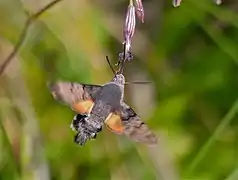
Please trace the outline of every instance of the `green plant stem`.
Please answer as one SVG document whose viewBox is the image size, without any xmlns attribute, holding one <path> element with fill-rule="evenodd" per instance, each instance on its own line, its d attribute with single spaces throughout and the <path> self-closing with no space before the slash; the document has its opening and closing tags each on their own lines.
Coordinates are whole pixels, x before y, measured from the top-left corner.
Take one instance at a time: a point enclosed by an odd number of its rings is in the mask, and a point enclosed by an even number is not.
<svg viewBox="0 0 238 180">
<path fill-rule="evenodd" d="M 226 115 L 221 121 L 221 122 L 218 126 L 213 134 L 208 140 L 202 147 L 199 151 L 197 155 L 195 157 L 190 166 L 188 170 L 188 174 L 192 173 L 193 171 L 205 156 L 209 150 L 209 149 L 214 143 L 222 133 L 225 129 L 230 123 L 235 116 L 238 110 L 238 99 L 237 99 L 232 107 Z"/>
<path fill-rule="evenodd" d="M 238 167 L 234 169 L 231 173 L 225 180 L 237 180 L 238 178 Z"/>
<path fill-rule="evenodd" d="M 55 0 L 51 2 L 37 12 L 28 17 L 27 21 L 26 22 L 22 31 L 21 32 L 19 39 L 16 44 L 12 51 L 3 62 L 0 67 L 0 76 L 1 76 L 7 67 L 15 56 L 19 51 L 25 41 L 26 37 L 27 37 L 30 26 L 34 23 L 37 18 L 56 4 L 62 0 Z"/>
<path fill-rule="evenodd" d="M 129 0 L 129 5 L 131 6 L 135 5 L 133 3 L 133 0 Z"/>
<path fill-rule="evenodd" d="M 12 161 L 10 162 L 13 162 L 15 168 L 15 172 L 12 173 L 16 173 L 16 176 L 19 177 L 20 177 L 20 172 L 19 165 L 17 163 L 15 157 L 14 159 L 14 154 L 10 140 L 4 127 L 2 123 L 2 121 L 0 118 L 0 128 L 2 131 L 3 137 L 4 135 L 5 145 L 6 145 L 5 148 L 7 149 L 10 156 L 11 159 L 12 157 Z"/>
</svg>

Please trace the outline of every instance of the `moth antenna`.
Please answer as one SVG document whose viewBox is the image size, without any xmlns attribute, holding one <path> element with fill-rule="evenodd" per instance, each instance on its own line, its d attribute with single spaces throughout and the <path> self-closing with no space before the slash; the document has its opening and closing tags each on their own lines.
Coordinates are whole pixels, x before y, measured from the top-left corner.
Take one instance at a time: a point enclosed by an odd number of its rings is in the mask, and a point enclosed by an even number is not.
<svg viewBox="0 0 238 180">
<path fill-rule="evenodd" d="M 113 67 L 110 61 L 108 56 L 106 56 L 106 59 L 114 75 L 116 75 L 116 72 Z"/>
<path fill-rule="evenodd" d="M 146 81 L 129 81 L 131 82 L 126 82 L 125 85 L 134 84 L 142 84 L 140 85 L 146 84 L 150 84 L 154 82 Z"/>
</svg>

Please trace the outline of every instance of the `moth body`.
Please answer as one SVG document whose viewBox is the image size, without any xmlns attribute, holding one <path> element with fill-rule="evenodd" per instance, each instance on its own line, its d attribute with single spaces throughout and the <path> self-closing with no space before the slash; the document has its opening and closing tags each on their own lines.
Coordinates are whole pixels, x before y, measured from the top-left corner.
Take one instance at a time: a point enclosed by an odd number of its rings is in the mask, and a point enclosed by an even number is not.
<svg viewBox="0 0 238 180">
<path fill-rule="evenodd" d="M 102 86 L 101 90 L 96 94 L 94 101 L 94 106 L 93 106 L 91 111 L 87 117 L 85 119 L 86 124 L 85 126 L 91 133 L 95 133 L 101 130 L 104 124 L 104 122 L 109 116 L 111 112 L 115 112 L 120 111 L 121 105 L 122 100 L 123 102 L 124 90 L 125 77 L 121 74 L 120 73 L 119 75 L 115 75 L 115 76 L 112 80 L 112 81 Z M 83 125 L 80 121 L 78 126 L 83 126 Z"/>
<path fill-rule="evenodd" d="M 73 131 L 79 131 L 79 127 L 80 129 L 79 124 L 79 123 L 83 123 L 84 122 L 86 117 L 88 116 L 86 115 L 78 114 L 76 115 L 75 115 L 72 121 L 70 126 Z"/>
<path fill-rule="evenodd" d="M 77 132 L 74 139 L 75 142 L 81 145 L 85 144 L 87 140 L 96 139 L 97 133 L 101 131 L 104 123 L 108 129 L 117 134 L 123 134 L 132 140 L 136 142 L 140 142 L 152 145 L 157 143 L 157 139 L 155 135 L 151 132 L 149 128 L 140 118 L 134 111 L 133 109 L 124 102 L 124 89 L 125 79 L 123 74 L 116 74 L 113 79 L 109 82 L 103 85 L 84 84 L 78 83 L 65 82 L 59 81 L 53 84 L 49 85 L 51 91 L 54 98 L 58 100 L 71 107 L 77 114 L 74 118 L 71 124 L 71 128 Z"/>
<path fill-rule="evenodd" d="M 84 131 L 85 132 L 79 132 L 75 135 L 74 140 L 74 142 L 82 146 L 83 145 L 85 144 L 87 140 L 91 139 L 95 139 L 97 134 L 96 133 L 90 134 L 88 134 L 88 133 Z"/>
</svg>

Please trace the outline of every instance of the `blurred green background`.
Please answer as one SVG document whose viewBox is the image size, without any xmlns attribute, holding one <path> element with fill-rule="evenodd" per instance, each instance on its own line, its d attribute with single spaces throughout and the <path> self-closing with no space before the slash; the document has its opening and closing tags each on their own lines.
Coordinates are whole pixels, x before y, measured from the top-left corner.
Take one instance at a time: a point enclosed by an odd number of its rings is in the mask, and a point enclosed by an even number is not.
<svg viewBox="0 0 238 180">
<path fill-rule="evenodd" d="M 64 0 L 41 16 L 30 29 L 26 40 L 19 53 L 7 68 L 0 81 L 0 179 L 7 180 L 23 179 L 36 180 L 77 180 L 155 180 L 238 180 L 238 123 L 237 119 L 238 99 L 238 0 L 225 0 L 221 6 L 216 6 L 211 0 L 184 0 L 179 8 L 173 8 L 170 0 L 144 0 L 145 18 L 144 25 L 137 21 L 137 27 L 132 45 L 134 60 L 127 63 L 125 75 L 128 81 L 154 81 L 148 85 L 126 85 L 125 101 L 133 107 L 142 119 L 146 122 L 159 138 L 159 145 L 153 148 L 140 144 L 132 142 L 125 137 L 116 135 L 110 132 L 105 128 L 98 136 L 96 140 L 87 142 L 82 148 L 73 142 L 74 134 L 69 127 L 74 114 L 70 108 L 55 101 L 48 90 L 46 84 L 48 79 L 57 79 L 87 83 L 102 84 L 112 79 L 112 73 L 105 59 L 106 54 L 116 63 L 117 55 L 122 49 L 122 26 L 128 1 L 124 0 Z M 0 64 L 6 58 L 16 43 L 27 18 L 25 12 L 35 12 L 51 1 L 48 0 L 0 0 Z"/>
</svg>

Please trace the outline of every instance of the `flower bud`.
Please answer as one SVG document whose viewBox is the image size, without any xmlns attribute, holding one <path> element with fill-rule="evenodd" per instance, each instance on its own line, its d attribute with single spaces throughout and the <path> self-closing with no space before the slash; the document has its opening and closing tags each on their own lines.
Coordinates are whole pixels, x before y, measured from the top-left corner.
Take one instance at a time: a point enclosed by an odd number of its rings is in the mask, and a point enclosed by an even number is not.
<svg viewBox="0 0 238 180">
<path fill-rule="evenodd" d="M 143 7 L 142 0 L 134 0 L 134 1 L 136 12 L 137 17 L 141 20 L 142 23 L 144 23 L 144 8 Z"/>
<path fill-rule="evenodd" d="M 123 52 L 119 53 L 119 61 L 121 62 L 125 60 L 130 61 L 133 59 L 133 56 L 131 52 L 131 42 L 128 38 L 128 40 L 126 40 L 123 42 L 124 50 Z"/>
<path fill-rule="evenodd" d="M 136 21 L 135 16 L 135 7 L 133 5 L 129 5 L 128 7 L 125 21 L 124 26 L 123 32 L 124 36 L 124 40 L 126 41 L 130 41 L 134 34 L 135 30 Z"/>
</svg>

